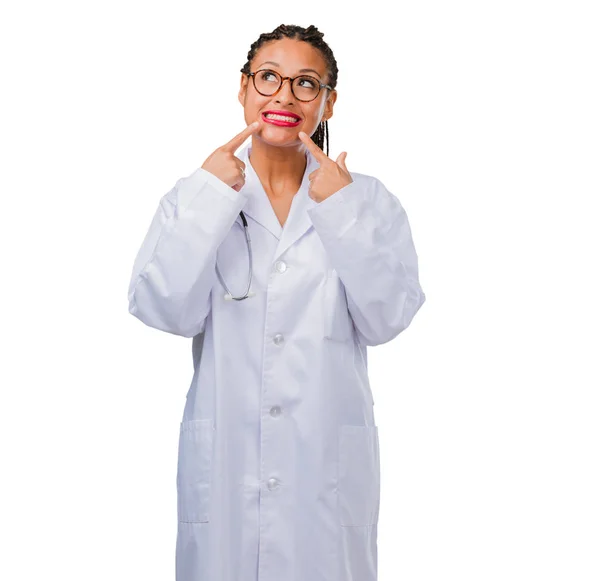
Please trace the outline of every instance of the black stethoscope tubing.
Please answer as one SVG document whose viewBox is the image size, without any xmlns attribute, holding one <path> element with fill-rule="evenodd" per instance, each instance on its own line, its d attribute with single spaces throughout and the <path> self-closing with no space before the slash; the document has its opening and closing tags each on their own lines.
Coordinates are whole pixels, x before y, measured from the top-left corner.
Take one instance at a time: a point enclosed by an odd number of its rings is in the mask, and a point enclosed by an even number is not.
<svg viewBox="0 0 600 581">
<path fill-rule="evenodd" d="M 249 297 L 249 295 L 252 279 L 252 253 L 250 236 L 249 234 L 247 221 L 243 211 L 240 211 L 240 215 L 243 223 L 247 244 L 248 251 L 249 265 L 249 274 L 246 292 L 243 296 L 238 297 L 234 297 L 233 295 L 227 286 L 219 270 L 217 262 L 216 265 L 216 269 L 217 275 L 221 283 L 231 298 L 231 299 L 240 301 L 245 299 Z"/>
</svg>

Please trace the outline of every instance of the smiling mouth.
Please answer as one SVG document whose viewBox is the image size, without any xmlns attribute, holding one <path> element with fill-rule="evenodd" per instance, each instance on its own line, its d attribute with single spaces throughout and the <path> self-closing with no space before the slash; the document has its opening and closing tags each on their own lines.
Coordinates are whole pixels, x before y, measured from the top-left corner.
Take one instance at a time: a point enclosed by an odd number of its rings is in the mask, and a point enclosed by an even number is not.
<svg viewBox="0 0 600 581">
<path fill-rule="evenodd" d="M 263 113 L 262 116 L 263 120 L 268 123 L 280 126 L 297 126 L 301 121 L 301 119 L 298 119 L 292 116 L 281 115 L 275 114 L 271 114 Z"/>
</svg>

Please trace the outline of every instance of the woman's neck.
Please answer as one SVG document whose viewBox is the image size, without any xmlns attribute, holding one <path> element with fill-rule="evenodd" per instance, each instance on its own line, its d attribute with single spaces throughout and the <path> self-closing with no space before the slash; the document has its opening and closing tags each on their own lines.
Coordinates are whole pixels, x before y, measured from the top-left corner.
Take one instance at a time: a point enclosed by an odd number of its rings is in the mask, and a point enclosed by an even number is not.
<svg viewBox="0 0 600 581">
<path fill-rule="evenodd" d="M 296 193 L 301 185 L 307 164 L 306 149 L 303 143 L 297 146 L 277 147 L 267 145 L 253 138 L 249 159 L 266 192 L 272 197 L 287 197 Z"/>
</svg>

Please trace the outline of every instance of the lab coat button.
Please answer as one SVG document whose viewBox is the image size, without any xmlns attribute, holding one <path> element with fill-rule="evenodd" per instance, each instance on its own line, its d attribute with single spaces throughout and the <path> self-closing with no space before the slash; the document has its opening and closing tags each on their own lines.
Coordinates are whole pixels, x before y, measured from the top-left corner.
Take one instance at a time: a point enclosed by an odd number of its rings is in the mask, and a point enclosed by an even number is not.
<svg viewBox="0 0 600 581">
<path fill-rule="evenodd" d="M 284 342 L 284 338 L 282 334 L 276 334 L 273 339 L 273 341 L 276 345 L 280 345 Z"/>
<path fill-rule="evenodd" d="M 271 416 L 276 417 L 280 415 L 281 414 L 281 410 L 280 406 L 273 406 L 270 411 Z"/>
<path fill-rule="evenodd" d="M 277 261 L 275 264 L 275 267 L 278 272 L 281 273 L 285 272 L 285 271 L 287 268 L 287 266 L 285 262 L 281 261 Z"/>
<path fill-rule="evenodd" d="M 279 486 L 279 483 L 277 479 L 275 478 L 270 478 L 268 481 L 268 487 L 271 491 Z"/>
</svg>

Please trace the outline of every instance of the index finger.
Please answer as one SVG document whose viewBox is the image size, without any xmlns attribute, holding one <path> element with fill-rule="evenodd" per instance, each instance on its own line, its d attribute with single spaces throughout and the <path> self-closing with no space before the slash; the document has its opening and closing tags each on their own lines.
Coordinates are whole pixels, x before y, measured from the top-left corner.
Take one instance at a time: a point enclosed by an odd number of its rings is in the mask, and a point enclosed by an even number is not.
<svg viewBox="0 0 600 581">
<path fill-rule="evenodd" d="M 255 121 L 247 126 L 247 127 L 222 147 L 225 149 L 233 152 L 252 134 L 257 130 L 260 124 L 258 121 Z"/>
<path fill-rule="evenodd" d="M 320 163 L 326 160 L 333 161 L 325 153 L 322 149 L 317 146 L 314 142 L 304 131 L 299 132 L 299 136 L 301 140 L 315 157 Z"/>
</svg>

